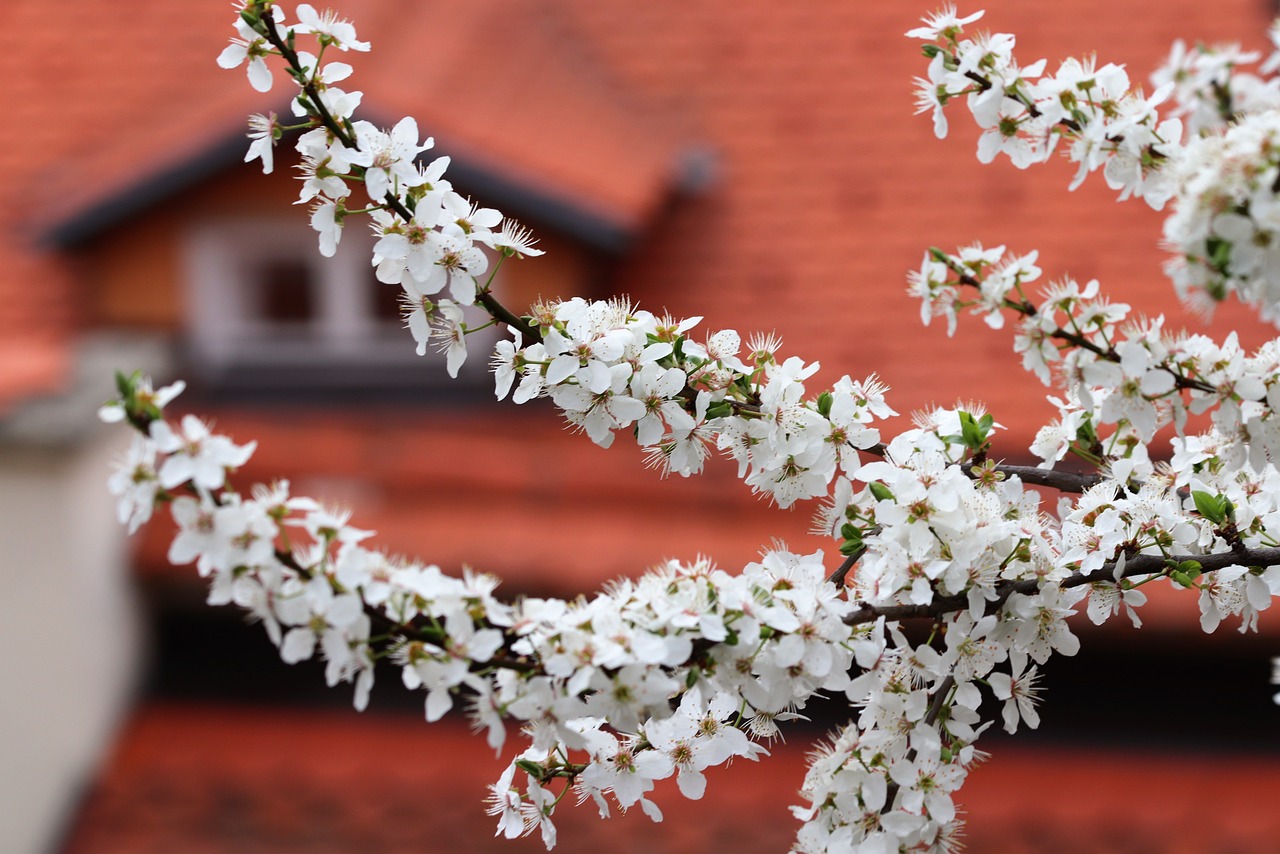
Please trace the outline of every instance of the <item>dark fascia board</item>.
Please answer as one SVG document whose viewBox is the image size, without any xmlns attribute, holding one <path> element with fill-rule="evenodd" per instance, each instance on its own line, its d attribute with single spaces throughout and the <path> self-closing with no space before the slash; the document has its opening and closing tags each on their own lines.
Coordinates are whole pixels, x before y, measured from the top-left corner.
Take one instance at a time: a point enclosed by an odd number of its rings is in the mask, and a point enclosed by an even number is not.
<svg viewBox="0 0 1280 854">
<path fill-rule="evenodd" d="M 518 218 L 556 231 L 591 248 L 612 255 L 624 255 L 637 237 L 636 229 L 598 213 L 565 196 L 541 189 L 441 146 L 426 153 L 431 158 L 447 152 L 451 157 L 449 179 Z M 62 250 L 72 249 L 106 233 L 135 216 L 236 165 L 242 160 L 246 142 L 243 133 L 228 134 L 187 158 L 161 168 L 126 189 L 95 202 L 41 230 L 37 238 L 41 244 Z"/>
<path fill-rule="evenodd" d="M 135 216 L 228 168 L 243 158 L 245 147 L 245 134 L 226 135 L 187 158 L 164 166 L 123 190 L 90 203 L 85 207 L 45 228 L 36 236 L 39 244 L 60 250 L 72 249 L 105 233 Z"/>
<path fill-rule="evenodd" d="M 447 175 L 450 182 L 499 207 L 505 214 L 561 233 L 593 249 L 612 255 L 624 255 L 635 240 L 635 230 L 559 195 L 545 191 L 480 165 L 460 154 L 438 147 L 431 152 L 437 156 L 447 153 L 451 159 Z"/>
</svg>

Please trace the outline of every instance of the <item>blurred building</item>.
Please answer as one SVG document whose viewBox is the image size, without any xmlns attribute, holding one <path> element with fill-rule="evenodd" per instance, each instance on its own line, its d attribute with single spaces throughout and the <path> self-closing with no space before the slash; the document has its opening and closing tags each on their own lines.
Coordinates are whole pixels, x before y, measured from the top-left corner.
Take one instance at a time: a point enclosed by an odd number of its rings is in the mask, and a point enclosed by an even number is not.
<svg viewBox="0 0 1280 854">
<path fill-rule="evenodd" d="M 456 383 L 399 328 L 393 298 L 369 275 L 366 236 L 350 228 L 335 259 L 318 256 L 282 149 L 273 176 L 241 163 L 247 113 L 289 110 L 285 80 L 265 96 L 213 62 L 232 30 L 225 2 L 8 2 L 0 11 L 0 70 L 11 127 L 0 154 L 0 552 L 9 593 L 1 599 L 0 849 L 11 851 L 479 850 L 491 832 L 479 795 L 501 767 L 454 722 L 428 728 L 408 715 L 338 711 L 346 696 L 324 691 L 317 668 L 284 668 L 258 628 L 244 628 L 237 613 L 207 610 L 195 573 L 166 565 L 164 523 L 124 541 L 103 482 L 126 437 L 93 422 L 116 368 L 189 379 L 181 405 L 260 445 L 241 482 L 289 477 L 296 492 L 351 506 L 384 547 L 458 570 L 465 563 L 501 576 L 508 592 L 573 595 L 671 556 L 709 554 L 726 567 L 740 566 L 776 537 L 804 551 L 831 546 L 807 535 L 809 507 L 783 513 L 748 496 L 725 464 L 694 480 L 661 481 L 624 440 L 606 452 L 565 431 L 549 406 L 495 404 L 479 354 Z M 1041 385 L 1018 369 L 1007 334 L 964 322 L 955 338 L 921 326 L 904 280 L 929 245 L 998 244 L 1040 252 L 1047 277 L 1097 278 L 1120 299 L 1188 325 L 1160 272 L 1160 216 L 1139 204 L 1118 205 L 1100 179 L 1069 195 L 1066 163 L 1018 174 L 1007 162 L 980 168 L 960 112 L 945 143 L 912 110 L 912 78 L 923 72 L 918 44 L 901 36 L 928 7 L 905 4 L 480 0 L 464 3 L 352 0 L 341 7 L 375 51 L 351 56 L 364 117 L 388 125 L 410 114 L 451 158 L 454 185 L 534 228 L 547 255 L 502 268 L 499 290 L 517 308 L 539 297 L 629 295 L 647 309 L 708 318 L 703 329 L 777 330 L 787 353 L 822 360 L 821 384 L 878 371 L 900 413 L 959 399 L 984 401 L 1008 431 L 1002 449 L 1015 461 L 1050 410 Z M 1040 737 L 993 742 L 996 756 L 963 790 L 974 851 L 1260 851 L 1280 833 L 1280 820 L 1264 808 L 1280 791 L 1267 661 L 1280 637 L 1201 639 L 1191 598 L 1153 601 L 1141 635 L 1113 626 L 1086 638 L 1081 660 L 1054 662 Z M 1256 0 L 1169 0 L 1156 16 L 1139 0 L 1074 0 L 1049 7 L 999 0 L 982 24 L 1017 34 L 1024 62 L 1091 52 L 1145 75 L 1176 37 L 1261 45 L 1270 5 Z M 778 850 L 787 844 L 807 733 L 801 732 L 768 763 L 723 774 L 699 805 L 665 792 L 666 825 L 598 823 L 589 807 L 565 817 L 562 850 Z M 1211 327 L 1255 344 L 1274 334 L 1228 306 Z M 386 684 L 374 694 L 379 709 L 418 709 Z"/>
</svg>

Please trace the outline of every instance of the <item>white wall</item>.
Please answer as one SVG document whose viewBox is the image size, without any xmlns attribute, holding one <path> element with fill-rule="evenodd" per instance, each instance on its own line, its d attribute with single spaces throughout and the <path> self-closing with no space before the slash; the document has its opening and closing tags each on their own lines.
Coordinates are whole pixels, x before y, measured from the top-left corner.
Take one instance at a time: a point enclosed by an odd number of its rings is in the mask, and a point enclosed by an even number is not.
<svg viewBox="0 0 1280 854">
<path fill-rule="evenodd" d="M 122 529 L 115 523 L 113 503 L 105 488 L 106 465 L 123 446 L 118 433 L 70 450 L 3 447 L 0 456 L 0 758 L 0 852 L 43 852 L 56 842 L 85 785 L 90 782 L 131 697 L 139 670 L 139 621 L 125 566 Z"/>
<path fill-rule="evenodd" d="M 111 464 L 129 444 L 128 429 L 96 423 L 95 409 L 111 395 L 111 373 L 120 355 L 144 365 L 154 361 L 141 353 L 94 342 L 82 349 L 70 390 L 60 397 L 34 402 L 0 419 L 0 853 L 41 854 L 57 844 L 86 786 L 91 783 L 134 694 L 141 671 L 141 621 L 130 574 L 124 530 L 115 520 L 115 501 L 105 487 Z"/>
</svg>

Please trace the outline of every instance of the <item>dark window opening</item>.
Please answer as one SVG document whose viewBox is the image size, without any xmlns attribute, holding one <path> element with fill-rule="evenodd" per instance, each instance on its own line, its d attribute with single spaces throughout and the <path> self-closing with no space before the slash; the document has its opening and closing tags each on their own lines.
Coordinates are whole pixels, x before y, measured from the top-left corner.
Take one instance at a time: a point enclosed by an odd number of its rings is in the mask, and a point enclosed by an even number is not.
<svg viewBox="0 0 1280 854">
<path fill-rule="evenodd" d="M 373 313 L 376 320 L 382 323 L 401 324 L 402 320 L 404 304 L 402 297 L 404 292 L 401 286 L 378 281 L 371 270 L 368 276 L 367 290 L 373 303 Z"/>
<path fill-rule="evenodd" d="M 316 316 L 315 291 L 312 273 L 309 265 L 300 260 L 280 259 L 267 262 L 262 267 L 259 274 L 258 298 L 262 318 L 272 323 L 294 325 L 306 325 L 312 323 Z"/>
</svg>

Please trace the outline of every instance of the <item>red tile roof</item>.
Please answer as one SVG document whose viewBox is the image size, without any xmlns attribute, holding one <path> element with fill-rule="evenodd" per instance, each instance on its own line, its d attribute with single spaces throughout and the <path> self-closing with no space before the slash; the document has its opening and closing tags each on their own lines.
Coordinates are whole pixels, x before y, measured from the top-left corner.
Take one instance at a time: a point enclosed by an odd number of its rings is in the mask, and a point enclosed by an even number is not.
<svg viewBox="0 0 1280 854">
<path fill-rule="evenodd" d="M 677 149 L 683 142 L 647 102 L 614 81 L 610 58 L 594 56 L 572 31 L 572 7 L 529 0 L 480 0 L 466 3 L 419 3 L 406 7 L 366 3 L 368 32 L 378 51 L 365 61 L 353 60 L 368 105 L 392 123 L 402 115 L 415 115 L 423 132 L 437 134 L 439 144 L 496 173 L 506 175 L 538 191 L 575 200 L 593 215 L 627 228 L 641 227 L 654 215 L 678 175 Z M 366 19 L 355 5 L 350 10 L 364 38 Z"/>
<path fill-rule="evenodd" d="M 975 239 L 1041 251 L 1047 275 L 1097 276 L 1144 310 L 1170 310 L 1184 324 L 1159 273 L 1159 216 L 1137 204 L 1117 205 L 1099 180 L 1068 196 L 1065 166 L 1018 174 L 1005 163 L 982 169 L 972 158 L 972 131 L 938 142 L 927 118 L 912 116 L 911 78 L 922 70 L 917 45 L 901 36 L 923 9 L 907 4 L 651 2 L 642 6 L 581 0 L 414 4 L 408 20 L 402 7 L 354 0 L 341 5 L 376 47 L 372 56 L 350 56 L 373 113 L 391 121 L 405 110 L 468 156 L 532 187 L 562 193 L 608 221 L 651 224 L 649 236 L 622 269 L 622 286 L 651 307 L 707 316 L 717 325 L 780 330 L 795 351 L 824 360 L 825 378 L 878 371 L 891 381 L 900 410 L 963 398 L 984 398 L 1013 429 L 1016 450 L 1044 410 L 1040 385 L 1011 366 L 1007 335 L 969 326 L 953 341 L 919 327 L 914 303 L 902 295 L 903 276 L 930 243 L 949 247 Z M 75 312 L 74 281 L 29 240 L 32 220 L 46 226 L 147 183 L 157 172 L 191 162 L 217 141 L 239 133 L 244 112 L 278 106 L 284 91 L 257 97 L 236 72 L 221 72 L 211 61 L 229 33 L 225 4 L 138 0 L 127 17 L 90 0 L 49 4 L 15 0 L 5 6 L 7 45 L 0 59 L 13 128 L 0 159 L 8 175 L 0 231 L 23 234 L 0 248 L 0 328 L 43 340 L 66 342 Z M 984 25 L 1018 33 L 1024 58 L 1092 51 L 1130 64 L 1136 79 L 1154 64 L 1174 35 L 1261 43 L 1262 11 L 1252 0 L 1165 3 L 1155 20 L 1139 0 L 1082 0 L 1050 9 L 993 1 Z M 663 210 L 681 147 L 704 145 L 718 154 L 718 180 L 704 195 Z M 48 382 L 49 360 L 41 370 L 16 367 L 0 383 L 0 397 Z M 1221 329 L 1241 315 L 1225 311 Z M 940 372 L 938 362 L 964 367 Z"/>
<path fill-rule="evenodd" d="M 574 4 L 582 37 L 615 64 L 624 80 L 675 111 L 681 110 L 722 155 L 722 181 L 705 198 L 678 208 L 661 223 L 648 250 L 629 265 L 623 287 L 651 302 L 742 329 L 777 328 L 796 351 L 822 357 L 826 378 L 879 370 L 894 388 L 892 399 L 904 413 L 929 402 L 982 399 L 1011 430 L 1013 454 L 1046 410 L 1043 387 L 1012 365 L 1008 332 L 992 332 L 970 321 L 951 342 L 939 328 L 920 329 L 917 303 L 902 294 L 905 271 L 917 267 L 925 247 L 1006 243 L 1018 252 L 1039 248 L 1046 277 L 1097 277 L 1117 295 L 1148 312 L 1167 311 L 1174 327 L 1190 322 L 1176 307 L 1160 271 L 1160 215 L 1135 202 L 1117 206 L 1102 180 L 1090 181 L 1073 195 L 1065 191 L 1072 170 L 1064 163 L 1020 173 L 1006 162 L 982 168 L 973 157 L 976 134 L 956 111 L 951 139 L 937 141 L 927 117 L 912 116 L 912 78 L 923 73 L 918 42 L 900 37 L 932 3 L 732 3 L 649 3 L 644 10 L 586 0 Z M 1134 80 L 1143 80 L 1176 37 L 1262 44 L 1264 12 L 1251 0 L 1210 5 L 1193 2 L 1162 4 L 1158 16 L 1136 1 L 1029 4 L 1005 0 L 964 6 L 990 9 L 981 26 L 1019 35 L 1019 53 L 1027 62 L 1097 50 L 1101 60 L 1128 62 Z M 1273 332 L 1243 321 L 1254 342 Z M 1218 330 L 1241 320 L 1242 314 L 1223 312 Z"/>
<path fill-rule="evenodd" d="M 679 143 L 657 118 L 608 83 L 608 69 L 585 59 L 561 33 L 555 18 L 530 0 L 482 0 L 465 4 L 423 3 L 404 8 L 356 0 L 341 9 L 358 22 L 361 35 L 378 45 L 374 57 L 352 52 L 340 57 L 358 69 L 352 87 L 365 91 L 360 116 L 390 126 L 404 114 L 416 116 L 423 135 L 436 135 L 438 146 L 531 192 L 561 198 L 620 228 L 635 229 L 651 216 L 679 176 Z M 111 64 L 112 97 L 96 90 L 102 66 L 94 62 L 72 63 L 58 92 L 32 92 L 31 107 L 46 111 L 55 97 L 68 97 L 65 108 L 105 131 L 103 143 L 77 151 L 74 160 L 50 159 L 57 172 L 43 177 L 56 192 L 38 208 L 41 222 L 55 225 L 125 195 L 145 193 L 155 177 L 175 168 L 195 169 L 210 159 L 211 145 L 233 137 L 242 140 L 246 114 L 274 109 L 286 115 L 289 95 L 281 72 L 271 93 L 257 94 L 248 87 L 242 71 L 223 72 L 212 61 L 230 34 L 230 16 L 222 4 L 169 4 L 143 0 L 136 30 L 118 32 L 109 24 L 93 33 L 110 35 L 121 57 Z M 66 128 L 54 149 L 83 144 Z M 241 159 L 239 145 L 234 160 L 213 159 L 220 170 Z M 154 17 L 145 7 L 159 6 Z"/>
<path fill-rule="evenodd" d="M 504 769 L 509 755 L 499 758 L 459 720 L 429 726 L 414 717 L 238 707 L 150 705 L 134 716 L 71 834 L 62 854 L 196 852 L 311 852 L 542 851 L 540 841 L 494 839 L 494 822 L 482 810 L 487 787 Z M 793 748 L 771 763 L 741 763 L 709 775 L 708 798 L 694 804 L 672 791 L 661 800 L 669 819 L 655 826 L 637 810 L 603 823 L 589 804 L 575 810 L 569 797 L 557 823 L 562 839 L 556 851 L 784 851 L 795 831 L 786 810 L 803 778 L 802 751 Z"/>
<path fill-rule="evenodd" d="M 579 0 L 413 4 L 411 8 L 354 0 L 341 6 L 376 48 L 372 56 L 348 55 L 373 114 L 390 122 L 404 110 L 470 158 L 536 190 L 560 193 L 611 222 L 648 226 L 642 245 L 619 263 L 619 285 L 651 308 L 708 316 L 707 328 L 777 329 L 791 351 L 824 361 L 823 380 L 878 371 L 894 386 L 890 400 L 904 414 L 929 402 L 985 399 L 1010 432 L 1002 448 L 1016 458 L 1044 411 L 1044 390 L 1009 357 L 1009 335 L 966 322 L 955 340 L 919 327 L 916 303 L 903 295 L 903 277 L 930 243 L 947 247 L 977 239 L 1041 251 L 1046 275 L 1096 276 L 1146 311 L 1169 309 L 1183 323 L 1159 271 L 1159 215 L 1138 204 L 1117 205 L 1100 180 L 1068 195 L 1065 164 L 1020 173 L 1003 163 L 983 168 L 973 159 L 974 132 L 957 116 L 953 140 L 938 142 L 926 117 L 912 116 L 911 78 L 922 70 L 917 45 L 901 36 L 922 9 L 902 4 L 652 2 L 638 5 Z M 183 178 L 225 162 L 210 153 L 241 133 L 245 112 L 281 106 L 285 87 L 261 97 L 212 62 L 230 32 L 226 4 L 137 0 L 126 17 L 91 0 L 10 0 L 3 13 L 10 42 L 0 57 L 15 134 L 0 149 L 0 165 L 11 178 L 0 191 L 0 405 L 58 386 L 92 275 L 33 241 L 53 223 L 110 213 L 102 204 L 172 190 Z M 404 420 L 384 429 L 361 417 L 222 414 L 241 439 L 262 439 L 251 477 L 287 475 L 332 497 L 351 496 L 366 524 L 385 533 L 389 546 L 443 562 L 562 579 L 574 588 L 662 558 L 708 549 L 728 565 L 741 564 L 775 533 L 800 543 L 807 523 L 752 504 L 722 463 L 702 478 L 660 486 L 625 440 L 607 454 L 508 407 L 502 414 Z M 1102 59 L 1129 60 L 1135 78 L 1154 65 L 1173 36 L 1260 41 L 1262 21 L 1253 0 L 1166 3 L 1156 21 L 1139 0 L 1083 1 L 1043 9 L 1000 0 L 982 23 L 1018 33 L 1024 59 L 1097 49 Z M 679 151 L 690 144 L 715 151 L 717 179 L 701 193 L 664 208 Z M 566 575 L 548 532 L 568 527 L 591 544 L 594 558 Z M 472 526 L 496 516 L 512 538 L 477 537 Z M 382 480 L 354 491 L 345 486 L 369 471 Z M 1271 330 L 1241 322 L 1246 338 L 1256 341 Z M 1222 311 L 1218 330 L 1240 320 L 1241 311 Z M 466 456 L 441 450 L 461 443 L 472 449 Z"/>
<path fill-rule="evenodd" d="M 1160 216 L 1134 203 L 1117 205 L 1099 180 L 1067 195 L 1068 169 L 1061 164 L 1028 172 L 974 162 L 973 133 L 956 120 L 953 140 L 935 141 L 927 117 L 912 116 L 911 79 L 923 69 L 917 46 L 900 35 L 934 4 L 836 2 L 520 0 L 399 4 L 341 0 L 376 52 L 351 59 L 373 116 L 388 124 L 405 112 L 477 164 L 543 193 L 558 193 L 607 222 L 649 230 L 619 270 L 620 286 L 652 309 L 707 316 L 710 328 L 778 329 L 791 352 L 824 361 L 823 380 L 878 371 L 895 387 L 891 402 L 904 413 L 925 403 L 982 398 L 1010 428 L 1014 455 L 1044 412 L 1042 388 L 1013 365 L 1007 335 L 970 324 L 951 342 L 936 328 L 922 330 L 902 282 L 927 245 L 1006 242 L 1019 251 L 1039 247 L 1046 276 L 1098 277 L 1129 301 L 1184 323 L 1159 272 Z M 300 489 L 355 502 L 357 523 L 380 529 L 385 545 L 454 567 L 464 560 L 514 577 L 507 586 L 530 587 L 548 578 L 573 591 L 665 556 L 710 549 L 729 567 L 745 561 L 767 537 L 807 523 L 743 500 L 729 468 L 660 487 L 626 444 L 604 453 L 542 418 L 436 415 L 404 417 L 224 410 L 218 422 L 241 440 L 261 440 L 248 477 L 292 476 Z M 9 132 L 0 158 L 0 411 L 61 383 L 91 275 L 36 241 L 53 225 L 180 186 L 185 170 L 219 166 L 218 143 L 242 133 L 244 113 L 281 107 L 283 89 L 262 98 L 212 62 L 231 31 L 223 0 L 133 0 L 126 8 L 93 0 L 6 0 L 0 7 L 0 62 Z M 151 706 L 133 721 L 67 850 L 73 852 L 358 850 L 378 832 L 382 850 L 479 850 L 493 832 L 478 807 L 483 785 L 498 772 L 479 741 L 446 727 L 380 717 L 237 710 L 229 727 L 219 710 Z M 1267 850 L 1280 835 L 1271 805 L 1280 789 L 1271 761 L 1117 753 L 1004 751 L 965 787 L 974 851 Z M 1097 50 L 1102 60 L 1126 61 L 1139 79 L 1177 36 L 1260 44 L 1265 5 L 1249 0 L 1167 0 L 1156 13 L 1142 0 L 1077 0 L 1053 5 L 990 0 L 986 27 L 1018 33 L 1024 60 Z M 793 828 L 783 808 L 801 777 L 798 745 L 763 765 L 735 767 L 700 806 L 667 796 L 672 821 L 650 832 L 643 817 L 600 824 L 584 809 L 566 819 L 564 850 L 781 850 Z M 716 153 L 716 181 L 700 194 L 664 207 L 682 151 L 693 145 Z M 552 535 L 568 528 L 587 547 L 575 561 L 563 561 Z M 1239 324 L 1252 342 L 1271 333 L 1224 310 L 1216 329 Z M 147 554 L 163 556 L 162 530 L 150 529 Z M 1055 775 L 1027 783 L 1041 767 Z"/>
<path fill-rule="evenodd" d="M 237 476 L 245 482 L 288 477 L 296 493 L 322 496 L 354 508 L 353 525 L 377 530 L 379 548 L 437 563 L 455 573 L 464 563 L 502 577 L 505 591 L 571 596 L 597 590 L 605 580 L 635 574 L 667 558 L 689 559 L 708 552 L 726 569 L 735 569 L 756 558 L 772 539 L 782 539 L 808 551 L 833 545 L 808 535 L 809 513 L 790 513 L 746 496 L 731 465 L 712 466 L 702 477 L 662 479 L 644 466 L 641 452 L 625 440 L 605 451 L 580 436 L 569 436 L 546 404 L 527 404 L 517 431 L 497 415 L 509 408 L 486 408 L 494 417 L 390 410 L 379 413 L 327 413 L 312 420 L 300 412 L 223 411 L 216 426 L 239 440 L 259 439 L 256 455 Z M 160 524 L 143 530 L 142 562 L 153 579 L 195 578 L 190 568 L 171 568 L 164 559 L 171 533 Z M 298 426 L 300 417 L 310 425 L 303 431 Z"/>
<path fill-rule="evenodd" d="M 236 477 L 241 484 L 288 478 L 296 494 L 313 495 L 354 510 L 352 525 L 376 531 L 375 547 L 430 563 L 457 574 L 464 565 L 499 576 L 504 594 L 577 596 L 597 592 L 606 580 L 635 575 L 668 558 L 690 560 L 705 553 L 725 569 L 737 570 L 779 540 L 798 552 L 835 551 L 830 539 L 809 534 L 810 514 L 805 508 L 789 512 L 748 496 L 729 465 L 710 465 L 702 477 L 663 479 L 643 466 L 642 454 L 629 442 L 604 451 L 580 436 L 568 436 L 548 405 L 526 404 L 519 431 L 511 430 L 497 414 L 505 410 L 496 403 L 488 419 L 473 413 L 440 413 L 391 410 L 355 413 L 326 412 L 320 419 L 295 411 L 223 410 L 215 426 L 240 441 L 257 438 L 258 451 Z M 1177 630 L 1199 635 L 1198 594 L 1156 584 L 1140 613 L 1147 630 Z M 150 583 L 185 586 L 200 583 L 191 567 L 172 567 L 165 558 L 173 532 L 168 523 L 154 521 L 140 532 L 137 562 Z M 1127 617 L 1105 622 L 1104 633 L 1134 637 Z M 1258 627 L 1263 636 L 1280 636 L 1280 621 L 1263 614 Z M 1082 614 L 1076 618 L 1082 630 L 1094 631 Z M 1236 628 L 1234 619 L 1222 631 Z"/>
<path fill-rule="evenodd" d="M 457 720 L 428 725 L 415 717 L 224 706 L 150 704 L 136 713 L 70 833 L 62 854 L 144 854 L 176 851 L 239 854 L 306 852 L 541 851 L 539 841 L 493 839 L 493 822 L 481 809 L 486 787 L 506 766 Z M 1113 854 L 1137 851 L 1183 854 L 1271 851 L 1280 835 L 1280 817 L 1273 807 L 1280 790 L 1280 774 L 1272 757 L 1196 752 L 1192 741 L 1175 754 L 1100 746 L 1079 748 L 1029 747 L 1001 742 L 997 755 L 971 773 L 957 800 L 967 821 L 967 850 L 984 853 L 1065 851 Z M 590 804 L 574 808 L 569 798 L 557 813 L 561 852 L 780 852 L 787 848 L 797 825 L 787 812 L 804 775 L 803 732 L 758 763 L 741 762 L 711 772 L 705 799 L 686 801 L 667 780 L 654 794 L 667 819 L 655 826 L 638 812 L 601 822 Z"/>
</svg>

